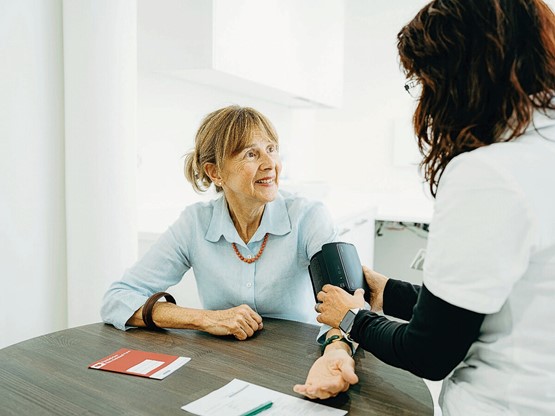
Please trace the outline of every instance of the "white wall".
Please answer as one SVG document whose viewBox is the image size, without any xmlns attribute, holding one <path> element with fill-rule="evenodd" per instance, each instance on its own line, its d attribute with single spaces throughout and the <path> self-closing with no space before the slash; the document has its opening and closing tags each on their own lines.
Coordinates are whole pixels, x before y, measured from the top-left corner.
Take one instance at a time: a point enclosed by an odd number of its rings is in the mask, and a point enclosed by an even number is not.
<svg viewBox="0 0 555 416">
<path fill-rule="evenodd" d="M 136 111 L 137 81 L 136 2 L 132 0 L 70 0 L 63 3 L 65 121 L 65 137 L 67 258 L 68 326 L 76 326 L 99 321 L 101 300 L 110 283 L 121 276 L 126 268 L 137 259 L 136 205 Z"/>
<path fill-rule="evenodd" d="M 422 0 L 403 0 L 372 2 L 364 0 L 346 0 L 344 92 L 344 104 L 341 109 L 329 111 L 323 110 L 316 112 L 315 126 L 316 156 L 320 163 L 312 175 L 329 181 L 337 186 L 350 187 L 376 192 L 421 192 L 421 181 L 415 165 L 396 166 L 393 149 L 394 139 L 394 125 L 406 124 L 410 119 L 414 102 L 404 90 L 405 79 L 399 67 L 396 46 L 396 34 L 426 2 Z M 416 152 L 410 129 L 406 129 L 403 147 Z"/>
<path fill-rule="evenodd" d="M 0 222 L 1 237 L 0 266 L 0 303 L 5 311 L 0 318 L 0 348 L 25 339 L 71 326 L 100 321 L 100 300 L 109 283 L 116 278 L 135 260 L 137 247 L 135 183 L 136 161 L 136 2 L 132 0 L 27 0 L 15 2 L 0 0 Z"/>
<path fill-rule="evenodd" d="M 399 165 L 394 149 L 394 125 L 403 125 L 409 137 L 402 137 L 402 151 L 417 153 L 407 125 L 414 102 L 403 88 L 405 80 L 399 68 L 396 49 L 396 33 L 426 1 L 405 0 L 370 2 L 366 0 L 345 0 L 345 60 L 344 103 L 341 109 L 297 109 L 165 76 L 145 73 L 139 74 L 138 119 L 139 164 L 138 181 L 138 200 L 141 207 L 180 206 L 201 198 L 191 191 L 182 174 L 182 156 L 193 144 L 194 135 L 204 115 L 222 106 L 234 103 L 252 106 L 260 110 L 272 120 L 280 134 L 284 164 L 284 178 L 288 181 L 326 181 L 337 187 L 349 187 L 370 192 L 399 192 L 422 193 L 422 182 L 416 168 L 416 163 Z"/>
<path fill-rule="evenodd" d="M 0 303 L 4 312 L 0 315 L 0 347 L 34 336 L 63 328 L 66 324 L 66 255 L 64 191 L 64 141 L 62 39 L 62 0 L 34 0 L 16 1 L 2 0 L 0 4 L 0 251 Z"/>
<path fill-rule="evenodd" d="M 183 156 L 194 145 L 194 137 L 202 118 L 210 112 L 227 105 L 234 104 L 254 107 L 268 116 L 276 126 L 281 137 L 289 137 L 291 122 L 291 111 L 287 107 L 263 100 L 238 95 L 231 92 L 161 75 L 140 73 L 138 85 L 138 106 L 137 129 L 139 157 L 137 179 L 137 196 L 139 207 L 147 207 L 182 206 L 202 197 L 195 194 L 183 175 Z"/>
</svg>

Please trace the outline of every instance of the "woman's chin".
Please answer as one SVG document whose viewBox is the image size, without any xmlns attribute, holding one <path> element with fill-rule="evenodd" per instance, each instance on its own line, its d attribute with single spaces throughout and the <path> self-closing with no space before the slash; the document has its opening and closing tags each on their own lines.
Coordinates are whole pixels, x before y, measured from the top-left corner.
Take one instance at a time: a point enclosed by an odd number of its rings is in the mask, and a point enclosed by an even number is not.
<svg viewBox="0 0 555 416">
<path fill-rule="evenodd" d="M 276 198 L 278 194 L 278 188 L 279 187 L 275 186 L 270 189 L 267 189 L 262 192 L 259 193 L 260 197 L 266 202 L 271 202 L 276 199 Z"/>
</svg>

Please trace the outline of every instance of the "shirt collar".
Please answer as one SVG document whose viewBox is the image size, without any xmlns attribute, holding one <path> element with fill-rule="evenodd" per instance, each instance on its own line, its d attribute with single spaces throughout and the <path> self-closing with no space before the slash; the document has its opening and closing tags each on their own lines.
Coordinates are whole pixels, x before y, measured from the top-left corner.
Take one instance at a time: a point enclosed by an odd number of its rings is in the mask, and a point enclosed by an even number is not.
<svg viewBox="0 0 555 416">
<path fill-rule="evenodd" d="M 536 109 L 533 114 L 533 118 L 532 121 L 526 130 L 527 133 L 533 130 L 539 130 L 555 126 L 555 110 L 540 110 Z"/>
<path fill-rule="evenodd" d="M 532 132 L 553 127 L 555 126 L 555 110 L 547 109 L 534 109 L 532 114 L 532 118 L 529 124 L 521 136 L 528 134 Z M 499 141 L 506 141 L 509 137 L 512 132 L 512 129 L 506 129 L 501 135 Z M 555 98 L 552 102 L 552 104 L 555 104 Z"/>
<path fill-rule="evenodd" d="M 285 201 L 279 192 L 274 200 L 266 204 L 261 223 L 250 242 L 254 242 L 261 241 L 267 233 L 275 235 L 285 235 L 291 231 L 291 223 Z M 224 194 L 214 201 L 212 217 L 205 237 L 207 241 L 216 242 L 223 236 L 229 243 L 236 243 L 245 246 L 245 244 L 239 236 L 230 216 L 226 200 Z"/>
</svg>

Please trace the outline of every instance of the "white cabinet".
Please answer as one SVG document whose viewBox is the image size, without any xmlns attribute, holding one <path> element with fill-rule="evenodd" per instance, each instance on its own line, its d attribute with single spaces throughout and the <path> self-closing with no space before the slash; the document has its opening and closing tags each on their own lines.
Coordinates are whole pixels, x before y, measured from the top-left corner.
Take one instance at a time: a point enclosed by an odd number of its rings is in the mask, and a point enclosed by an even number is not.
<svg viewBox="0 0 555 416">
<path fill-rule="evenodd" d="M 214 86 L 296 107 L 318 106 L 337 107 L 342 103 L 343 68 L 344 6 L 343 0 L 138 0 L 138 54 L 139 70 L 161 72 L 191 81 Z"/>
<path fill-rule="evenodd" d="M 427 245 L 428 233 L 428 224 L 420 223 L 397 221 L 384 221 L 378 220 L 376 223 L 376 237 L 374 242 L 375 250 L 374 266 L 376 271 L 392 278 L 407 281 L 411 283 L 420 285 L 422 284 L 423 272 L 421 266 L 415 261 L 418 257 L 425 256 L 425 250 Z"/>
</svg>

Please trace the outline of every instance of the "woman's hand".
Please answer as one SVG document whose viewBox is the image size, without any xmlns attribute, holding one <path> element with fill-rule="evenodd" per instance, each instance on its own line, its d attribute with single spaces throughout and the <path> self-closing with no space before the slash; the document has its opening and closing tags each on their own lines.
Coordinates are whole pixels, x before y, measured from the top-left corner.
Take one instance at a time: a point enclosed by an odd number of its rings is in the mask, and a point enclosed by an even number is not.
<svg viewBox="0 0 555 416">
<path fill-rule="evenodd" d="M 293 390 L 298 393 L 302 394 L 312 399 L 326 399 L 348 390 L 350 385 L 358 383 L 358 378 L 355 372 L 355 364 L 353 359 L 348 352 L 343 349 L 333 349 L 329 346 L 323 355 L 314 362 L 303 385 L 294 385 Z"/>
<path fill-rule="evenodd" d="M 263 328 L 262 318 L 252 308 L 244 304 L 239 306 L 224 310 L 218 310 L 214 311 L 206 310 L 202 325 L 202 330 L 214 335 L 223 336 L 228 335 L 232 335 L 239 340 L 244 340 L 252 336 L 257 331 Z"/>
<path fill-rule="evenodd" d="M 339 287 L 327 284 L 323 286 L 322 290 L 318 293 L 317 298 L 321 303 L 317 305 L 316 311 L 318 312 L 317 321 L 331 326 L 337 328 L 349 309 L 358 308 L 363 308 L 365 303 L 363 295 L 364 295 L 364 289 L 357 289 L 353 295 L 351 295 Z"/>
<path fill-rule="evenodd" d="M 385 276 L 372 270 L 365 266 L 363 266 L 363 270 L 365 279 L 370 289 L 370 305 L 372 311 L 379 312 L 383 310 L 383 294 L 388 278 Z"/>
</svg>

